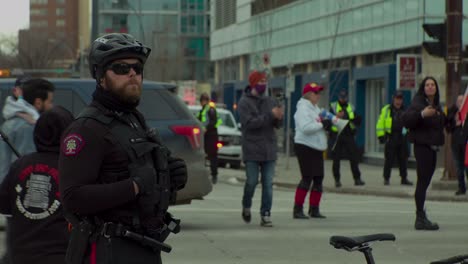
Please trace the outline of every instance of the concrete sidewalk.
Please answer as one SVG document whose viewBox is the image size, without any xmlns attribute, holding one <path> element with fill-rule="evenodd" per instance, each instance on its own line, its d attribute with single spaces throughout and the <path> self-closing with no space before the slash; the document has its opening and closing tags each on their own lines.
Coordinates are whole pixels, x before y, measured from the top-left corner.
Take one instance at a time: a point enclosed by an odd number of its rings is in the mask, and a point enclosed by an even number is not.
<svg viewBox="0 0 468 264">
<path fill-rule="evenodd" d="M 400 184 L 399 172 L 397 168 L 393 169 L 391 174 L 390 185 L 386 186 L 383 183 L 383 167 L 360 163 L 359 166 L 361 173 L 361 178 L 367 184 L 364 186 L 354 186 L 354 182 L 348 160 L 341 160 L 341 181 L 343 186 L 340 188 L 336 188 L 332 172 L 332 160 L 325 160 L 324 192 L 370 195 L 409 198 L 413 199 L 414 192 L 416 181 L 416 170 L 412 168 L 408 168 L 408 179 L 415 184 L 412 186 L 405 186 Z M 441 181 L 443 169 L 437 168 L 430 186 L 427 193 L 427 200 L 440 201 L 453 201 L 468 202 L 468 195 L 455 196 L 457 185 L 456 181 Z M 289 162 L 285 155 L 279 153 L 274 180 L 274 184 L 279 187 L 283 187 L 295 189 L 300 180 L 300 174 L 298 162 L 296 157 L 289 157 Z M 222 170 L 220 173 L 220 179 L 225 179 L 234 177 L 241 182 L 245 181 L 245 170 Z"/>
</svg>

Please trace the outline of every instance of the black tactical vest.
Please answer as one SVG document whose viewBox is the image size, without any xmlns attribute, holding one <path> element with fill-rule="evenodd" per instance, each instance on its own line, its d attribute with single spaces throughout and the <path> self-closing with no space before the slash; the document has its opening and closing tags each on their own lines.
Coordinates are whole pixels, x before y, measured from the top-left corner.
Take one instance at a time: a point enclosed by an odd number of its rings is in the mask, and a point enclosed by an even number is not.
<svg viewBox="0 0 468 264">
<path fill-rule="evenodd" d="M 121 119 L 116 113 L 114 116 L 105 115 L 102 111 L 94 107 L 86 107 L 77 118 L 89 118 L 98 121 L 107 127 L 111 133 L 127 154 L 129 162 L 128 169 L 129 178 L 135 173 L 140 173 L 147 170 L 141 169 L 148 166 L 154 168 L 156 180 L 151 201 L 151 205 L 146 202 L 145 208 L 141 208 L 141 202 L 139 203 L 140 207 L 136 211 L 130 212 L 119 212 L 124 216 L 132 215 L 134 225 L 139 225 L 138 219 L 142 214 L 143 209 L 145 215 L 151 214 L 158 217 L 163 218 L 169 206 L 170 198 L 170 180 L 168 168 L 168 160 L 169 152 L 167 148 L 161 144 L 159 139 L 154 132 L 150 130 L 146 130 L 146 125 L 137 122 L 140 127 L 136 128 L 126 120 Z M 113 215 L 118 215 L 119 209 L 115 208 Z"/>
</svg>

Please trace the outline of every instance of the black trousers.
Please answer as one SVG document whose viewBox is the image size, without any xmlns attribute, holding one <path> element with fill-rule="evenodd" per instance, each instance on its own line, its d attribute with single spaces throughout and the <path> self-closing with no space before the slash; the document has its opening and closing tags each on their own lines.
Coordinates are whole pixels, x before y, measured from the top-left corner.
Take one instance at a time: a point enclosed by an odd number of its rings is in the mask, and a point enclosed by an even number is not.
<svg viewBox="0 0 468 264">
<path fill-rule="evenodd" d="M 426 198 L 426 191 L 429 186 L 434 173 L 436 167 L 437 157 L 437 152 L 428 145 L 414 144 L 414 152 L 416 160 L 417 166 L 417 180 L 415 192 L 415 199 L 416 207 L 417 211 L 423 211 Z"/>
<path fill-rule="evenodd" d="M 403 179 L 407 178 L 407 164 L 408 158 L 407 141 L 406 136 L 401 135 L 389 135 L 388 134 L 389 138 L 385 145 L 385 153 L 384 151 L 385 158 L 383 176 L 386 180 L 390 179 L 392 166 L 393 166 L 395 159 L 397 159 L 399 166 L 400 177 Z"/>
<path fill-rule="evenodd" d="M 298 161 L 300 167 L 301 175 L 301 180 L 298 186 L 299 189 L 309 190 L 312 183 L 312 190 L 322 192 L 323 188 L 324 169 L 323 152 L 309 147 L 301 144 L 294 144 L 295 151 Z"/>
<path fill-rule="evenodd" d="M 217 146 L 218 140 L 218 135 L 216 134 L 205 134 L 204 139 L 204 149 L 210 164 L 211 175 L 213 176 L 217 176 L 218 172 L 218 150 Z"/>
<path fill-rule="evenodd" d="M 350 162 L 351 169 L 354 179 L 356 180 L 360 179 L 361 174 L 358 166 L 359 160 L 359 151 L 355 142 L 353 135 L 347 134 L 341 134 L 334 140 L 337 140 L 335 147 L 332 151 L 333 164 L 332 168 L 335 181 L 339 182 L 341 177 L 340 172 L 340 159 L 344 158 L 348 158 Z"/>
</svg>

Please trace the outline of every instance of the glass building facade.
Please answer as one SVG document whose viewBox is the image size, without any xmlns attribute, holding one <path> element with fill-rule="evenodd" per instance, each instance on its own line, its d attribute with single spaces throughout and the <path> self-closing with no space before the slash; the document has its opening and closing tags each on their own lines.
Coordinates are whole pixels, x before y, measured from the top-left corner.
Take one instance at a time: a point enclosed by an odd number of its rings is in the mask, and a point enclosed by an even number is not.
<svg viewBox="0 0 468 264">
<path fill-rule="evenodd" d="M 98 28 L 95 32 L 99 35 L 114 32 L 130 33 L 146 45 L 152 48 L 152 53 L 149 58 L 145 72 L 145 78 L 161 81 L 182 80 L 188 80 L 207 81 L 211 74 L 209 58 L 209 8 L 207 0 L 99 0 L 95 6 L 98 10 Z"/>
</svg>

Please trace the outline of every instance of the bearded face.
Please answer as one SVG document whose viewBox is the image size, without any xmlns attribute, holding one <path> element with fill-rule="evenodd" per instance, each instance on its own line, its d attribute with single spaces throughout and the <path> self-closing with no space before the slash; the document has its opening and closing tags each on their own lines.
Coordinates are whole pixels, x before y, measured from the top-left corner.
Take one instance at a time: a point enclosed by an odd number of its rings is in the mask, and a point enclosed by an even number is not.
<svg viewBox="0 0 468 264">
<path fill-rule="evenodd" d="M 133 104 L 138 102 L 140 100 L 142 89 L 142 75 L 143 67 L 140 61 L 136 59 L 123 59 L 112 62 L 107 68 L 105 72 L 105 76 L 101 80 L 101 86 L 106 90 L 114 94 L 121 102 Z"/>
</svg>

